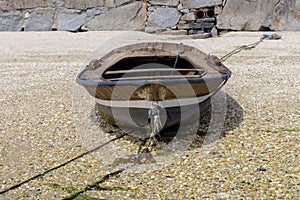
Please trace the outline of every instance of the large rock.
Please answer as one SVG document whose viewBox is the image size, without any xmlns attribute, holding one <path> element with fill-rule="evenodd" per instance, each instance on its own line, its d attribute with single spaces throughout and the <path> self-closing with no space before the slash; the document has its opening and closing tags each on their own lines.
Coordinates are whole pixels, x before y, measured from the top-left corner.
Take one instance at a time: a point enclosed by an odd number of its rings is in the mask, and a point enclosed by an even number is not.
<svg viewBox="0 0 300 200">
<path fill-rule="evenodd" d="M 223 1 L 221 0 L 180 0 L 180 1 L 183 5 L 184 8 L 197 8 L 210 7 L 218 5 L 222 5 Z"/>
<path fill-rule="evenodd" d="M 80 10 L 68 9 L 60 9 L 62 10 L 58 11 L 56 19 L 56 26 L 58 30 L 63 31 L 75 31 L 79 30 L 82 25 L 84 25 L 85 22 L 87 17 L 87 13 L 85 12 L 81 12 Z"/>
<path fill-rule="evenodd" d="M 95 8 L 89 9 L 86 11 L 87 15 L 87 17 L 86 21 L 89 21 L 94 18 L 94 17 L 104 13 L 108 11 L 110 9 L 107 7 L 98 7 L 100 8 Z"/>
<path fill-rule="evenodd" d="M 146 19 L 146 3 L 139 1 L 136 2 L 124 5 L 119 7 L 113 8 L 101 15 L 97 16 L 91 20 L 86 24 L 84 28 L 88 30 L 142 30 L 144 27 Z"/>
<path fill-rule="evenodd" d="M 282 1 L 275 6 L 272 15 L 265 20 L 265 25 L 269 27 L 273 30 L 280 30 L 299 31 L 300 29 L 300 1 L 298 0 L 290 0 L 288 1 Z"/>
<path fill-rule="evenodd" d="M 172 6 L 177 6 L 179 4 L 179 0 L 151 0 L 148 2 L 152 5 L 157 5 Z"/>
<path fill-rule="evenodd" d="M 22 26 L 23 18 L 23 13 L 19 11 L 12 11 L 8 12 L 0 13 L 0 31 L 20 31 Z"/>
<path fill-rule="evenodd" d="M 227 0 L 227 2 L 222 13 L 217 17 L 217 27 L 220 29 L 245 30 L 266 30 L 270 29 L 275 30 L 300 30 L 300 4 L 299 0 L 271 0 L 267 1 L 261 0 L 252 1 L 240 0 Z"/>
<path fill-rule="evenodd" d="M 180 12 L 178 12 L 176 8 L 159 7 L 161 8 L 157 8 L 154 12 L 149 15 L 147 26 L 150 27 L 160 27 L 164 28 L 171 27 L 177 24 L 181 16 Z"/>
<path fill-rule="evenodd" d="M 54 21 L 55 9 L 53 8 L 36 8 L 33 13 L 31 13 L 26 21 L 24 29 L 26 31 L 49 31 L 53 25 Z"/>
</svg>

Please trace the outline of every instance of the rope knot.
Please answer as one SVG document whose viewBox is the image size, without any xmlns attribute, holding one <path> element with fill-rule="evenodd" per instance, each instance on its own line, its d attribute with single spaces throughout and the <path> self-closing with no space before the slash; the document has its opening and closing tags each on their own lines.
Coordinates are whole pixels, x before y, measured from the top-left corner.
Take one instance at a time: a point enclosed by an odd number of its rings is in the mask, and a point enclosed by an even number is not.
<svg viewBox="0 0 300 200">
<path fill-rule="evenodd" d="M 152 107 L 148 112 L 148 118 L 150 122 L 150 130 L 151 128 L 150 138 L 151 138 L 158 134 L 163 127 L 162 126 L 161 120 L 160 117 L 160 112 L 161 106 L 157 103 L 153 103 Z"/>
</svg>

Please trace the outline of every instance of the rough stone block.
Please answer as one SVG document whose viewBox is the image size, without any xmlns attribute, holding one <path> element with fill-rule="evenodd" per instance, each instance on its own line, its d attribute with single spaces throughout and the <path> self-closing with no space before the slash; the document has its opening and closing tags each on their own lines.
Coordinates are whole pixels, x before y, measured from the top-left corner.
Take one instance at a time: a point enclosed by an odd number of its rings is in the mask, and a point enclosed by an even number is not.
<svg viewBox="0 0 300 200">
<path fill-rule="evenodd" d="M 188 14 L 184 14 L 181 18 L 182 21 L 195 21 L 196 20 L 195 15 L 194 13 L 186 13 Z"/>
<path fill-rule="evenodd" d="M 100 8 L 95 8 L 89 9 L 86 11 L 87 15 L 87 17 L 86 21 L 89 21 L 95 17 L 108 11 L 110 9 L 107 7 L 98 7 Z"/>
<path fill-rule="evenodd" d="M 185 8 L 186 9 L 181 9 L 180 12 L 186 14 L 190 12 L 189 9 Z"/>
<path fill-rule="evenodd" d="M 246 1 L 228 0 L 224 8 L 222 13 L 217 17 L 217 27 L 221 29 L 244 30 L 262 30 L 270 28 L 272 30 L 300 30 L 300 17 L 299 0 L 293 0 L 285 1 L 281 0 L 257 1 Z"/>
<path fill-rule="evenodd" d="M 178 5 L 179 4 L 179 0 L 151 0 L 149 1 L 151 5 L 159 5 L 170 6 L 174 6 L 174 7 Z"/>
<path fill-rule="evenodd" d="M 215 14 L 218 15 L 222 13 L 222 7 L 220 6 L 215 6 L 214 11 Z"/>
<path fill-rule="evenodd" d="M 264 23 L 265 19 L 273 13 L 274 6 L 279 0 L 259 1 L 242 1 L 232 0 L 228 0 L 221 14 L 217 16 L 217 27 L 220 29 L 244 30 L 259 30 Z"/>
<path fill-rule="evenodd" d="M 180 10 L 184 9 L 182 4 L 178 4 L 177 9 Z"/>
<path fill-rule="evenodd" d="M 218 5 L 222 5 L 222 0 L 180 0 L 183 5 L 183 7 L 188 8 L 197 8 L 210 7 Z"/>
<path fill-rule="evenodd" d="M 162 27 L 164 28 L 171 27 L 177 24 L 181 16 L 180 12 L 178 12 L 176 8 L 175 8 L 159 7 L 161 8 L 157 8 L 153 13 L 152 12 L 148 19 L 148 26 L 151 27 Z"/>
<path fill-rule="evenodd" d="M 187 31 L 185 30 L 165 30 L 167 31 L 163 31 L 158 34 L 165 35 L 187 35 Z"/>
<path fill-rule="evenodd" d="M 189 23 L 185 24 L 179 24 L 177 25 L 178 29 L 199 29 L 212 28 L 214 27 L 214 23 Z"/>
<path fill-rule="evenodd" d="M 268 16 L 263 25 L 268 27 L 269 23 L 271 29 L 274 30 L 296 31 L 300 31 L 300 1 L 298 0 L 292 0 L 288 1 L 284 1 L 276 5 L 271 16 Z"/>
<path fill-rule="evenodd" d="M 85 10 L 89 8 L 101 7 L 105 6 L 109 7 L 113 7 L 114 3 L 114 0 L 65 0 L 65 6 L 66 8 L 75 9 Z"/>
<path fill-rule="evenodd" d="M 213 23 L 217 20 L 214 18 L 202 18 L 200 19 L 196 19 L 196 22 L 199 23 Z"/>
<path fill-rule="evenodd" d="M 156 11 L 155 10 L 158 8 L 156 6 L 151 6 L 146 9 L 150 12 Z"/>
<path fill-rule="evenodd" d="M 145 24 L 146 20 L 146 3 L 144 2 L 138 1 L 136 2 L 124 5 L 119 7 L 113 8 L 101 15 L 97 16 L 88 22 L 87 23 L 84 27 L 88 30 L 140 30 L 144 29 Z"/>
<path fill-rule="evenodd" d="M 166 28 L 158 27 L 145 27 L 145 32 L 152 33 L 160 31 L 166 30 Z"/>
<path fill-rule="evenodd" d="M 12 11 L 8 12 L 0 13 L 0 31 L 17 31 L 21 30 L 23 19 L 23 13 L 19 11 Z"/>
<path fill-rule="evenodd" d="M 192 30 L 194 29 L 190 30 L 189 29 L 188 34 L 192 34 L 190 35 L 195 34 L 200 34 L 204 33 L 204 30 Z"/>
<path fill-rule="evenodd" d="M 55 9 L 51 8 L 36 8 L 33 13 L 30 14 L 25 24 L 24 30 L 27 31 L 47 31 L 51 30 L 51 28 L 54 22 L 54 19 Z"/>
<path fill-rule="evenodd" d="M 58 11 L 56 19 L 56 23 L 55 23 L 58 30 L 63 31 L 75 31 L 79 30 L 80 27 L 83 26 L 87 18 L 87 13 L 85 12 L 81 12 L 80 10 L 68 9 L 63 9 L 59 11 Z"/>
</svg>

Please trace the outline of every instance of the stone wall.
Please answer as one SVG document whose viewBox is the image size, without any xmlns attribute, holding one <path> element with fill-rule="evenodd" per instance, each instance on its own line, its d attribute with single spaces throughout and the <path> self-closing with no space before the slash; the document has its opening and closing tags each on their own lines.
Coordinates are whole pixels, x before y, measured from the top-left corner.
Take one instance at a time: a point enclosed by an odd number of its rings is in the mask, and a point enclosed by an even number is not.
<svg viewBox="0 0 300 200">
<path fill-rule="evenodd" d="M 0 0 L 0 31 L 48 31 L 52 30 L 69 31 L 92 30 L 143 30 L 146 22 L 146 2 L 142 1 L 126 0 Z"/>
<path fill-rule="evenodd" d="M 271 0 L 267 1 L 261 0 L 147 0 L 45 0 L 0 0 L 0 31 L 76 31 L 111 30 L 140 30 L 149 32 L 166 31 L 182 34 L 194 34 L 206 32 L 210 32 L 215 25 L 220 29 L 245 30 L 300 30 L 300 0 Z"/>
</svg>

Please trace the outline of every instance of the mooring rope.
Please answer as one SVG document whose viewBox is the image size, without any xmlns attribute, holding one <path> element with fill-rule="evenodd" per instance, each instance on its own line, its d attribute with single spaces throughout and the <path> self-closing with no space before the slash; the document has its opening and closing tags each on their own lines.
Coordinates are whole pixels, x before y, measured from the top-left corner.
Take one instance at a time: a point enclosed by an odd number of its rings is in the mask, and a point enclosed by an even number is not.
<svg viewBox="0 0 300 200">
<path fill-rule="evenodd" d="M 75 193 L 70 196 L 63 198 L 63 200 L 71 200 L 76 199 L 79 195 L 84 193 L 90 190 L 96 190 L 100 188 L 99 185 L 99 184 L 104 182 L 110 178 L 112 176 L 118 175 L 119 174 L 125 170 L 123 169 L 119 169 L 121 170 L 117 170 L 108 174 L 107 174 L 101 178 L 101 179 L 93 183 L 88 185 L 83 189 Z"/>
<path fill-rule="evenodd" d="M 123 137 L 128 134 L 123 134 L 121 135 L 116 137 L 100 145 L 99 146 L 85 152 L 84 152 L 77 156 L 61 164 L 47 170 L 34 176 L 23 181 L 8 188 L 2 191 L 0 191 L 0 194 L 3 194 L 9 191 L 17 188 L 29 182 L 45 175 L 50 172 L 60 168 L 82 157 L 97 150 L 98 150 L 103 147 L 116 140 L 123 138 Z"/>
<path fill-rule="evenodd" d="M 259 41 L 246 45 L 239 46 L 239 47 L 233 50 L 222 57 L 221 57 L 219 61 L 222 62 L 226 60 L 233 55 L 238 53 L 243 50 L 249 50 L 256 47 L 258 45 L 262 42 L 263 42 L 264 39 L 268 38 L 270 40 L 274 40 L 281 39 L 282 35 L 280 34 L 269 32 L 265 32 L 267 33 L 264 33 L 262 37 L 261 37 Z"/>
<path fill-rule="evenodd" d="M 184 48 L 177 53 L 175 61 L 173 66 L 174 70 L 176 66 L 180 55 L 184 53 L 185 51 L 185 46 L 182 47 Z M 181 42 L 180 45 L 183 45 Z"/>
<path fill-rule="evenodd" d="M 160 112 L 159 107 L 160 107 L 157 103 L 153 103 L 153 107 L 148 111 L 148 117 L 150 121 L 149 126 L 150 124 L 150 138 L 151 138 L 158 134 L 162 128 L 162 125 L 160 117 Z"/>
</svg>

